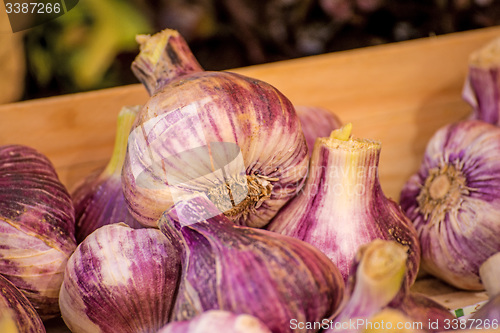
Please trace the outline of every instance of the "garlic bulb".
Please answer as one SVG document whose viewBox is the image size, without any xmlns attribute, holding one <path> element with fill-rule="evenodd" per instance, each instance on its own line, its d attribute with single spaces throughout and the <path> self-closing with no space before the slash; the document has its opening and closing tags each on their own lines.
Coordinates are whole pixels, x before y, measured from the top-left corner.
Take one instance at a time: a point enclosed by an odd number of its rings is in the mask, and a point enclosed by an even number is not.
<svg viewBox="0 0 500 333">
<path fill-rule="evenodd" d="M 63 278 L 64 268 L 69 257 L 76 247 L 74 232 L 74 209 L 69 193 L 59 180 L 53 165 L 44 155 L 29 147 L 17 145 L 0 146 L 0 273 L 22 291 L 33 305 L 43 320 L 59 315 L 58 300 L 59 291 Z"/>
<path fill-rule="evenodd" d="M 75 209 L 76 229 L 76 239 L 78 243 L 98 228 L 107 224 L 122 222 L 134 228 L 140 228 L 143 226 L 135 220 L 128 210 L 123 194 L 121 180 L 121 173 L 126 152 L 127 142 L 128 136 L 133 123 L 141 106 L 130 106 L 128 107 L 123 107 L 118 116 L 117 125 L 117 129 L 113 154 L 107 166 L 102 170 L 98 170 L 85 178 L 81 183 L 76 186 L 71 195 Z"/>
<path fill-rule="evenodd" d="M 349 297 L 341 310 L 332 321 L 329 328 L 323 332 L 357 332 L 358 330 L 353 330 L 350 322 L 364 322 L 389 304 L 395 297 L 401 288 L 402 283 L 404 279 L 406 270 L 407 248 L 394 241 L 387 241 L 378 239 L 360 247 L 353 263 L 354 269 L 353 274 L 349 277 L 348 292 Z"/>
<path fill-rule="evenodd" d="M 143 82 L 152 95 L 140 112 L 129 138 L 127 155 L 123 170 L 123 182 L 124 194 L 132 214 L 143 225 L 155 227 L 161 214 L 176 202 L 184 200 L 194 193 L 203 192 L 229 218 L 237 224 L 263 228 L 276 213 L 302 186 L 307 172 L 308 158 L 307 147 L 300 122 L 290 101 L 275 88 L 264 82 L 233 73 L 203 71 L 195 61 L 182 37 L 174 30 L 165 30 L 153 36 L 140 36 L 141 51 L 133 65 L 134 72 Z"/>
<path fill-rule="evenodd" d="M 46 331 L 42 321 L 34 308 L 23 293 L 16 288 L 12 283 L 0 275 L 0 332 L 5 333 L 15 332 L 30 333 L 45 333 Z"/>
<path fill-rule="evenodd" d="M 320 137 L 328 137 L 332 131 L 341 127 L 342 124 L 339 118 L 332 112 L 324 108 L 312 106 L 296 105 L 295 109 L 301 123 L 303 132 L 308 146 L 309 155 L 311 155 L 316 139 Z"/>
<path fill-rule="evenodd" d="M 253 333 L 272 333 L 261 321 L 254 317 L 246 314 L 241 314 L 237 315 L 227 311 L 217 310 L 208 310 L 188 321 L 183 321 L 171 322 L 161 329 L 158 333 L 203 333 L 210 332 Z"/>
<path fill-rule="evenodd" d="M 410 178 L 402 190 L 400 202 L 405 213 L 413 222 L 418 232 L 422 250 L 422 267 L 428 272 L 458 288 L 473 290 L 483 290 L 479 277 L 479 267 L 489 257 L 500 250 L 500 194 L 497 190 L 500 185 L 500 162 L 497 157 L 500 146 L 500 128 L 484 122 L 475 120 L 468 120 L 445 126 L 436 132 L 428 143 L 419 171 Z"/>
<path fill-rule="evenodd" d="M 318 250 L 302 241 L 260 229 L 237 226 L 221 213 L 203 194 L 188 201 L 179 202 L 170 210 L 165 213 L 159 221 L 160 230 L 175 244 L 179 244 L 182 255 L 182 276 L 171 320 L 188 320 L 208 310 L 217 309 L 230 311 L 236 314 L 249 314 L 259 319 L 273 332 L 313 332 L 304 328 L 291 329 L 290 321 L 294 319 L 303 322 L 319 321 L 333 314 L 340 302 L 344 291 L 344 283 L 338 270 L 327 257 Z"/>
<path fill-rule="evenodd" d="M 102 226 L 86 238 L 77 248 L 68 261 L 61 290 L 59 303 L 63 320 L 73 333 L 86 332 L 152 332 L 156 332 L 167 323 L 177 286 L 180 270 L 179 256 L 174 247 L 158 229 L 133 229 L 122 223 Z"/>
<path fill-rule="evenodd" d="M 498 84 L 500 77 L 500 38 L 497 38 L 472 54 L 469 59 L 468 73 L 462 93 L 463 98 L 473 107 L 472 119 L 481 120 L 496 125 L 500 125 L 500 88 Z"/>
<path fill-rule="evenodd" d="M 317 139 L 311 158 L 309 174 L 305 185 L 298 195 L 281 210 L 267 227 L 268 230 L 300 239 L 312 244 L 328 256 L 340 270 L 345 280 L 349 276 L 352 261 L 359 247 L 375 239 L 395 240 L 409 248 L 407 283 L 412 284 L 416 277 L 420 258 L 420 249 L 415 229 L 396 203 L 384 195 L 379 182 L 377 171 L 381 147 L 379 142 L 363 139 L 351 139 L 351 125 L 349 124 L 340 129 L 333 131 L 330 137 Z"/>
</svg>

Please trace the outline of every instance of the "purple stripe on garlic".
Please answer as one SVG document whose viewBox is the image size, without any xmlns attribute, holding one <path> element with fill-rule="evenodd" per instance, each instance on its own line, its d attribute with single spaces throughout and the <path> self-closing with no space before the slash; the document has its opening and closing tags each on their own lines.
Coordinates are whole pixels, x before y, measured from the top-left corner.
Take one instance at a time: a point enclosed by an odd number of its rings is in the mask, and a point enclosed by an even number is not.
<svg viewBox="0 0 500 333">
<path fill-rule="evenodd" d="M 1 275 L 0 276 L 0 332 L 5 333 L 45 333 L 46 331 L 42 321 L 33 306 L 22 292 L 18 289 L 8 280 Z"/>
</svg>

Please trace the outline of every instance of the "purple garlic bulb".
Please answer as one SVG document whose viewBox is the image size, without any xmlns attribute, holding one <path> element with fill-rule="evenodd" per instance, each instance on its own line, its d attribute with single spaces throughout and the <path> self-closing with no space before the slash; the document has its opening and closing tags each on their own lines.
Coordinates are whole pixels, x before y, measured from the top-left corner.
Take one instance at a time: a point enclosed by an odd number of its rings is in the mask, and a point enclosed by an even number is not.
<svg viewBox="0 0 500 333">
<path fill-rule="evenodd" d="M 417 230 L 422 250 L 422 266 L 426 271 L 458 288 L 470 290 L 480 290 L 484 289 L 479 276 L 479 268 L 486 259 L 500 250 L 500 190 L 500 162 L 498 158 L 500 151 L 500 128 L 482 121 L 468 120 L 448 125 L 438 130 L 429 141 L 419 170 L 407 182 L 401 192 L 400 203 L 405 213 L 412 221 Z"/>
<path fill-rule="evenodd" d="M 172 322 L 163 327 L 158 333 L 205 333 L 209 332 L 254 333 L 272 333 L 260 320 L 250 315 L 244 314 L 239 314 L 237 315 L 227 311 L 219 310 L 209 310 L 189 320 Z"/>
<path fill-rule="evenodd" d="M 220 210 L 236 224 L 254 227 L 264 227 L 283 205 L 294 196 L 303 184 L 307 172 L 308 158 L 307 148 L 300 121 L 290 100 L 274 87 L 267 83 L 235 73 L 206 71 L 202 70 L 183 39 L 176 31 L 167 29 L 155 35 L 140 37 L 141 51 L 132 66 L 136 75 L 145 85 L 151 96 L 139 113 L 129 138 L 127 154 L 123 170 L 123 182 L 124 194 L 132 214 L 144 226 L 157 227 L 157 222 L 161 215 L 175 203 L 199 192 L 204 192 Z"/>
<path fill-rule="evenodd" d="M 1 275 L 0 276 L 0 332 L 5 333 L 15 332 L 26 333 L 45 333 L 46 331 L 42 321 L 34 308 L 24 294 L 20 291 L 10 282 Z"/>
<path fill-rule="evenodd" d="M 238 314 L 248 314 L 257 318 L 273 332 L 316 332 L 304 327 L 293 329 L 291 323 L 293 319 L 305 322 L 319 321 L 332 315 L 339 305 L 344 291 L 344 283 L 339 271 L 327 257 L 309 244 L 296 239 L 254 228 L 237 226 L 220 212 L 207 198 L 202 195 L 189 200 L 177 203 L 174 208 L 166 212 L 159 221 L 160 230 L 175 244 L 179 244 L 182 255 L 182 276 L 171 320 L 189 320 L 205 311 L 217 309 L 229 311 Z"/>
<path fill-rule="evenodd" d="M 107 166 L 102 170 L 98 170 L 88 176 L 79 184 L 75 188 L 72 193 L 72 197 L 75 209 L 76 229 L 76 239 L 79 244 L 82 241 L 90 234 L 98 228 L 107 224 L 122 222 L 134 228 L 142 228 L 143 226 L 133 218 L 129 211 L 122 191 L 121 174 L 127 148 L 127 141 L 130 130 L 141 106 L 123 107 L 118 116 L 117 129 L 113 154 Z"/>
<path fill-rule="evenodd" d="M 420 259 L 420 249 L 415 229 L 396 203 L 385 196 L 380 185 L 378 175 L 378 166 L 381 147 L 380 142 L 351 138 L 351 123 L 341 129 L 333 131 L 330 137 L 317 139 L 314 148 L 310 163 L 309 174 L 305 185 L 295 198 L 290 201 L 279 212 L 267 227 L 268 230 L 303 240 L 311 244 L 326 254 L 339 269 L 346 281 L 351 272 L 352 262 L 360 246 L 377 239 L 394 240 L 408 248 L 406 284 L 411 285 L 416 277 Z"/>
<path fill-rule="evenodd" d="M 52 164 L 44 155 L 29 147 L 17 145 L 0 146 L 0 273 L 22 291 L 32 304 L 43 320 L 59 315 L 58 297 L 67 261 L 76 247 L 74 208 L 69 193 L 60 181 Z"/>
<path fill-rule="evenodd" d="M 155 333 L 167 323 L 177 288 L 180 271 L 180 262 L 177 250 L 158 229 L 133 229 L 121 222 L 101 227 L 86 238 L 77 248 L 68 261 L 61 290 L 59 303 L 63 320 L 73 333 L 94 332 L 110 333 L 118 332 L 125 333 L 146 332 Z"/>
</svg>

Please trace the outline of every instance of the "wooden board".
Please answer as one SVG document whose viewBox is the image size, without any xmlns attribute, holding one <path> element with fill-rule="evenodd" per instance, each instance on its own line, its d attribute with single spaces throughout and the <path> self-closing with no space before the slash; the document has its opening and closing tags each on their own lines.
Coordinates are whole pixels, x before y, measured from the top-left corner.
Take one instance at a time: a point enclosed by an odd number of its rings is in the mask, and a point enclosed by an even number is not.
<svg viewBox="0 0 500 333">
<path fill-rule="evenodd" d="M 491 28 L 341 52 L 237 69 L 233 71 L 269 82 L 283 92 L 295 104 L 322 106 L 333 111 L 345 122 L 353 122 L 355 136 L 381 140 L 383 145 L 380 163 L 380 177 L 383 189 L 388 196 L 398 199 L 401 188 L 406 180 L 418 167 L 427 141 L 437 129 L 447 123 L 466 118 L 471 108 L 461 99 L 461 92 L 467 69 L 467 59 L 470 53 L 496 37 L 500 37 L 500 27 Z M 147 96 L 146 91 L 139 84 L 110 89 L 24 102 L 0 106 L 0 144 L 24 144 L 36 148 L 45 154 L 53 161 L 63 182 L 70 188 L 92 170 L 106 163 L 111 153 L 114 139 L 116 116 L 122 106 L 145 103 Z M 425 292 L 441 303 L 451 308 L 476 303 L 487 298 L 484 293 L 463 293 L 431 279 L 424 279 L 415 286 L 416 290 Z"/>
</svg>

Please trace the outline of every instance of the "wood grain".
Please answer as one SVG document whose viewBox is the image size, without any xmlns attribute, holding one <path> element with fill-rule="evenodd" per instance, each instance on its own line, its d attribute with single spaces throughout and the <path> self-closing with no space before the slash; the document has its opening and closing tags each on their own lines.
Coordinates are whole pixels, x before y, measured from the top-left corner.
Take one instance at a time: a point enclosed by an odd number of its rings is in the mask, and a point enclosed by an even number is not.
<svg viewBox="0 0 500 333">
<path fill-rule="evenodd" d="M 304 58 L 231 70 L 269 82 L 283 92 L 296 105 L 314 105 L 327 108 L 334 112 L 345 122 L 353 122 L 355 136 L 381 140 L 383 145 L 379 173 L 383 189 L 388 196 L 397 199 L 402 186 L 410 174 L 417 170 L 426 144 L 433 133 L 444 124 L 466 118 L 471 108 L 461 99 L 461 92 L 467 69 L 467 60 L 470 53 L 496 37 L 500 36 L 500 27 L 472 31 Z M 38 149 L 53 161 L 63 182 L 70 188 L 92 170 L 105 164 L 110 156 L 114 139 L 116 116 L 122 106 L 145 103 L 147 96 L 145 89 L 138 84 L 111 89 L 4 105 L 0 107 L 0 144 L 25 144 Z M 444 288 L 445 294 L 437 295 L 435 289 L 427 286 L 428 293 L 441 303 L 451 307 L 469 305 L 485 299 L 485 294 L 460 292 L 450 287 Z"/>
</svg>

